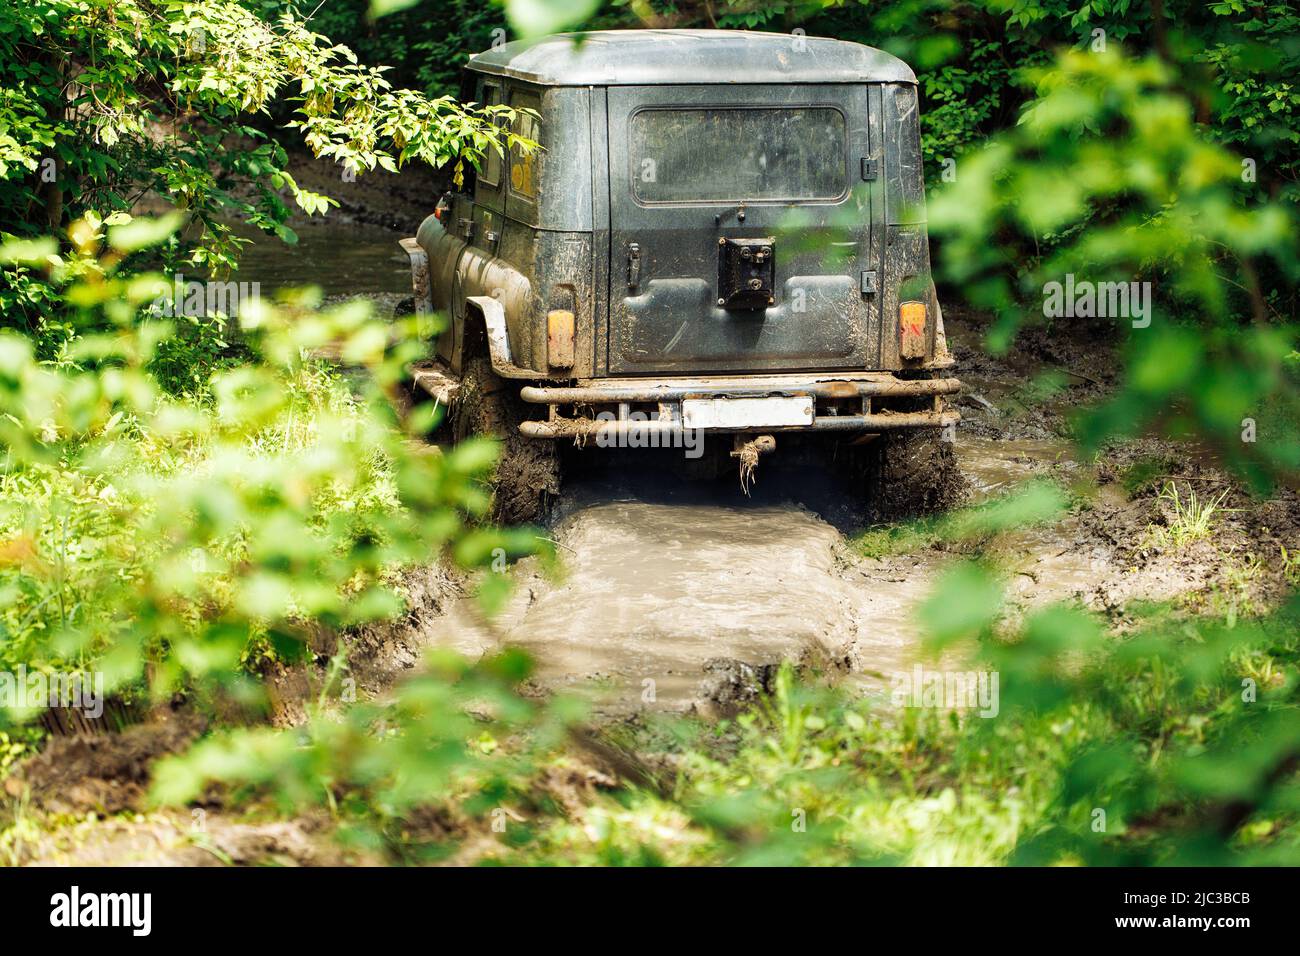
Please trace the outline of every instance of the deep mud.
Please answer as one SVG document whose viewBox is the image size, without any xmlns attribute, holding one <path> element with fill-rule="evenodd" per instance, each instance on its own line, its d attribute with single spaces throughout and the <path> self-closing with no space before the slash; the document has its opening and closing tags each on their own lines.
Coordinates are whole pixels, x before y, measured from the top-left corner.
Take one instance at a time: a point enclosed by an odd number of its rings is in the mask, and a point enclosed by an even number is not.
<svg viewBox="0 0 1300 956">
<path fill-rule="evenodd" d="M 546 689 L 582 692 L 609 716 L 649 708 L 716 713 L 751 699 L 769 685 L 775 666 L 789 660 L 830 680 L 849 678 L 869 692 L 883 693 L 891 673 L 907 669 L 918 658 L 919 632 L 914 618 L 917 605 L 930 595 L 936 572 L 950 556 L 935 548 L 874 559 L 861 557 L 845 535 L 863 524 L 862 509 L 835 505 L 816 481 L 804 489 L 788 474 L 760 474 L 761 494 L 746 500 L 734 479 L 691 484 L 667 474 L 645 474 L 609 481 L 580 479 L 566 489 L 566 512 L 551 529 L 564 571 L 558 581 L 548 577 L 534 561 L 523 561 L 513 572 L 516 588 L 508 607 L 489 622 L 468 593 L 445 617 L 431 621 L 423 639 L 475 657 L 505 645 L 522 646 L 537 659 L 537 681 Z M 955 456 L 978 496 L 1052 466 L 1064 447 L 1048 443 L 1038 457 L 1025 449 L 1011 461 L 994 456 L 989 445 L 966 450 L 959 442 Z M 1054 591 L 1084 586 L 1094 574 L 1069 548 L 1047 537 L 1018 544 L 1057 576 Z M 1060 561 L 1057 551 L 1069 552 L 1072 562 Z"/>
<path fill-rule="evenodd" d="M 426 632 L 428 641 L 476 656 L 503 645 L 520 646 L 534 654 L 542 686 L 587 691 L 606 709 L 622 712 L 648 705 L 684 710 L 696 702 L 702 679 L 721 672 L 720 660 L 732 659 L 759 667 L 791 658 L 812 667 L 842 668 L 858 637 L 856 626 L 863 597 L 840 571 L 851 559 L 837 530 L 797 502 L 779 506 L 703 499 L 667 500 L 627 487 L 593 493 L 589 504 L 578 506 L 553 529 L 564 570 L 561 580 L 552 581 L 528 560 L 515 571 L 516 587 L 511 603 L 493 620 L 486 621 L 469 596 Z"/>
</svg>

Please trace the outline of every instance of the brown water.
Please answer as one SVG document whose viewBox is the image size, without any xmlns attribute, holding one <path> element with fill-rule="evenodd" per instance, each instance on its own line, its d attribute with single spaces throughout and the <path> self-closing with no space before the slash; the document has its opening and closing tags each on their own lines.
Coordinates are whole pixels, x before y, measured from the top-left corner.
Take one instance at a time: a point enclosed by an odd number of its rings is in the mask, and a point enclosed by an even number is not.
<svg viewBox="0 0 1300 956">
<path fill-rule="evenodd" d="M 276 237 L 243 228 L 237 230 L 238 234 L 252 241 L 252 245 L 245 247 L 237 277 L 238 281 L 259 281 L 262 294 L 269 295 L 280 289 L 309 285 L 319 286 L 325 295 L 408 296 L 411 286 L 409 261 L 398 245 L 399 235 L 392 230 L 364 224 L 342 224 L 319 221 L 295 227 L 299 242 L 290 246 Z"/>
<path fill-rule="evenodd" d="M 920 660 L 920 631 L 915 618 L 917 606 L 929 596 L 944 558 L 930 551 L 875 560 L 853 554 L 840 531 L 802 500 L 749 502 L 729 483 L 668 490 L 649 480 L 612 488 L 580 479 L 565 490 L 580 501 L 553 530 L 564 568 L 563 580 L 551 582 L 523 564 L 515 573 L 517 589 L 506 610 L 487 623 L 468 597 L 427 631 L 426 640 L 475 656 L 509 644 L 529 650 L 538 662 L 538 681 L 546 687 L 583 690 L 596 698 L 603 710 L 617 712 L 648 706 L 681 711 L 701 702 L 708 679 L 704 664 L 722 657 L 761 666 L 791 659 L 841 673 L 866 693 L 883 694 L 890 676 Z M 1092 556 L 1066 548 L 1057 528 L 1018 531 L 1007 543 L 1026 573 L 1013 579 L 1012 590 L 1031 603 L 1067 596 L 1085 586 L 1096 575 Z M 959 443 L 959 460 L 973 483 L 975 500 L 1001 491 L 1058 461 L 1066 446 L 1052 442 L 979 442 Z"/>
<path fill-rule="evenodd" d="M 839 572 L 841 537 L 833 527 L 802 507 L 733 507 L 721 504 L 669 504 L 624 500 L 590 504 L 573 513 L 555 529 L 565 569 L 563 581 L 551 586 L 538 577 L 521 581 L 520 596 L 495 623 L 492 634 L 462 608 L 430 637 L 472 653 L 503 643 L 524 647 L 539 660 L 539 679 L 550 685 L 612 684 L 610 705 L 633 703 L 644 695 L 663 706 L 685 706 L 697 693 L 706 660 L 725 657 L 756 664 L 832 656 L 853 643 L 864 595 Z"/>
<path fill-rule="evenodd" d="M 1059 461 L 1069 461 L 1070 446 L 1064 440 L 1012 440 L 961 436 L 956 447 L 962 470 L 971 484 L 972 501 L 978 502 L 1003 492 Z"/>
</svg>

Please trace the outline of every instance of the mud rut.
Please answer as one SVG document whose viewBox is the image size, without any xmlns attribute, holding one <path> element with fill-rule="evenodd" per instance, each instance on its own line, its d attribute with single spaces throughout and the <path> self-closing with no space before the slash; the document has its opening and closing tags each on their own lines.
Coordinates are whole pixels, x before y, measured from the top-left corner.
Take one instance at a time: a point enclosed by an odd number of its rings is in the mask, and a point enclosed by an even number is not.
<svg viewBox="0 0 1300 956">
<path fill-rule="evenodd" d="M 761 473 L 754 498 L 746 500 L 730 482 L 707 485 L 668 478 L 587 479 L 566 487 L 567 511 L 551 527 L 564 571 L 557 581 L 526 560 L 514 569 L 515 593 L 506 608 L 489 621 L 470 595 L 453 602 L 446 614 L 425 624 L 421 640 L 475 657 L 506 645 L 523 647 L 535 657 L 540 687 L 587 693 L 601 712 L 618 713 L 645 708 L 710 711 L 752 697 L 771 676 L 773 666 L 785 660 L 858 683 L 866 693 L 885 693 L 890 672 L 909 668 L 920 658 L 915 609 L 929 594 L 944 557 L 928 551 L 876 560 L 859 557 L 844 538 L 857 519 L 829 489 L 807 486 L 815 477 Z M 1066 596 L 1088 585 L 1107 555 L 1087 554 L 1050 530 L 1026 535 L 1015 543 L 1027 572 L 1015 585 L 1028 601 Z M 977 501 L 1058 461 L 1068 447 L 1061 441 L 974 441 L 958 442 L 958 457 Z"/>
</svg>

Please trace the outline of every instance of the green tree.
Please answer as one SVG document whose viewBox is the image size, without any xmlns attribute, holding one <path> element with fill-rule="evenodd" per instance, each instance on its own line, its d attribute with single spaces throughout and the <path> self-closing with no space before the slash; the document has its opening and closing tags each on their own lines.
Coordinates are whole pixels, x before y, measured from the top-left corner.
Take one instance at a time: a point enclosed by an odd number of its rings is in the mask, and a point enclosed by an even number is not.
<svg viewBox="0 0 1300 956">
<path fill-rule="evenodd" d="M 241 220 L 292 242 L 286 197 L 310 214 L 325 212 L 333 200 L 300 188 L 288 172 L 286 146 L 297 143 L 351 171 L 394 170 L 413 160 L 440 166 L 479 162 L 487 149 L 531 147 L 495 120 L 508 108 L 465 108 L 448 96 L 432 97 L 390 85 L 383 68 L 361 65 L 352 51 L 313 31 L 290 9 L 267 21 L 233 0 L 115 0 L 107 5 L 70 0 L 34 0 L 0 10 L 0 61 L 6 64 L 6 82 L 0 93 L 0 220 L 6 233 L 20 236 L 57 235 L 88 211 L 105 218 L 153 195 L 185 212 L 187 230 L 171 242 L 170 260 L 193 266 L 224 267 L 233 263 L 238 245 L 229 221 Z M 42 304 L 17 294 L 11 286 L 0 302 L 9 322 L 20 305 L 33 322 Z M 269 129 L 264 119 L 274 105 L 288 110 L 288 129 Z"/>
</svg>

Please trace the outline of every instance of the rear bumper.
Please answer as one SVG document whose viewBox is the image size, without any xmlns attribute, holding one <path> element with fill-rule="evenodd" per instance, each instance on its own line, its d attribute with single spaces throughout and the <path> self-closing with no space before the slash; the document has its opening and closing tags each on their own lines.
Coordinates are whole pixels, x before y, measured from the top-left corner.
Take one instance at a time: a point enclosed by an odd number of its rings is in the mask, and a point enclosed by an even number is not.
<svg viewBox="0 0 1300 956">
<path fill-rule="evenodd" d="M 873 432 L 911 428 L 942 428 L 960 421 L 958 412 L 944 407 L 943 397 L 960 392 L 962 383 L 954 378 L 900 379 L 888 371 L 789 375 L 719 376 L 684 379 L 606 379 L 581 382 L 574 386 L 525 386 L 520 393 L 525 402 L 548 406 L 548 419 L 521 422 L 520 431 L 528 437 L 545 439 L 632 435 L 665 437 L 690 431 L 715 431 L 721 433 L 776 432 Z M 722 399 L 807 399 L 812 411 L 807 422 L 778 424 L 764 418 L 763 403 L 745 402 L 743 412 L 726 416 L 726 422 L 701 427 L 683 419 L 683 402 Z"/>
</svg>

